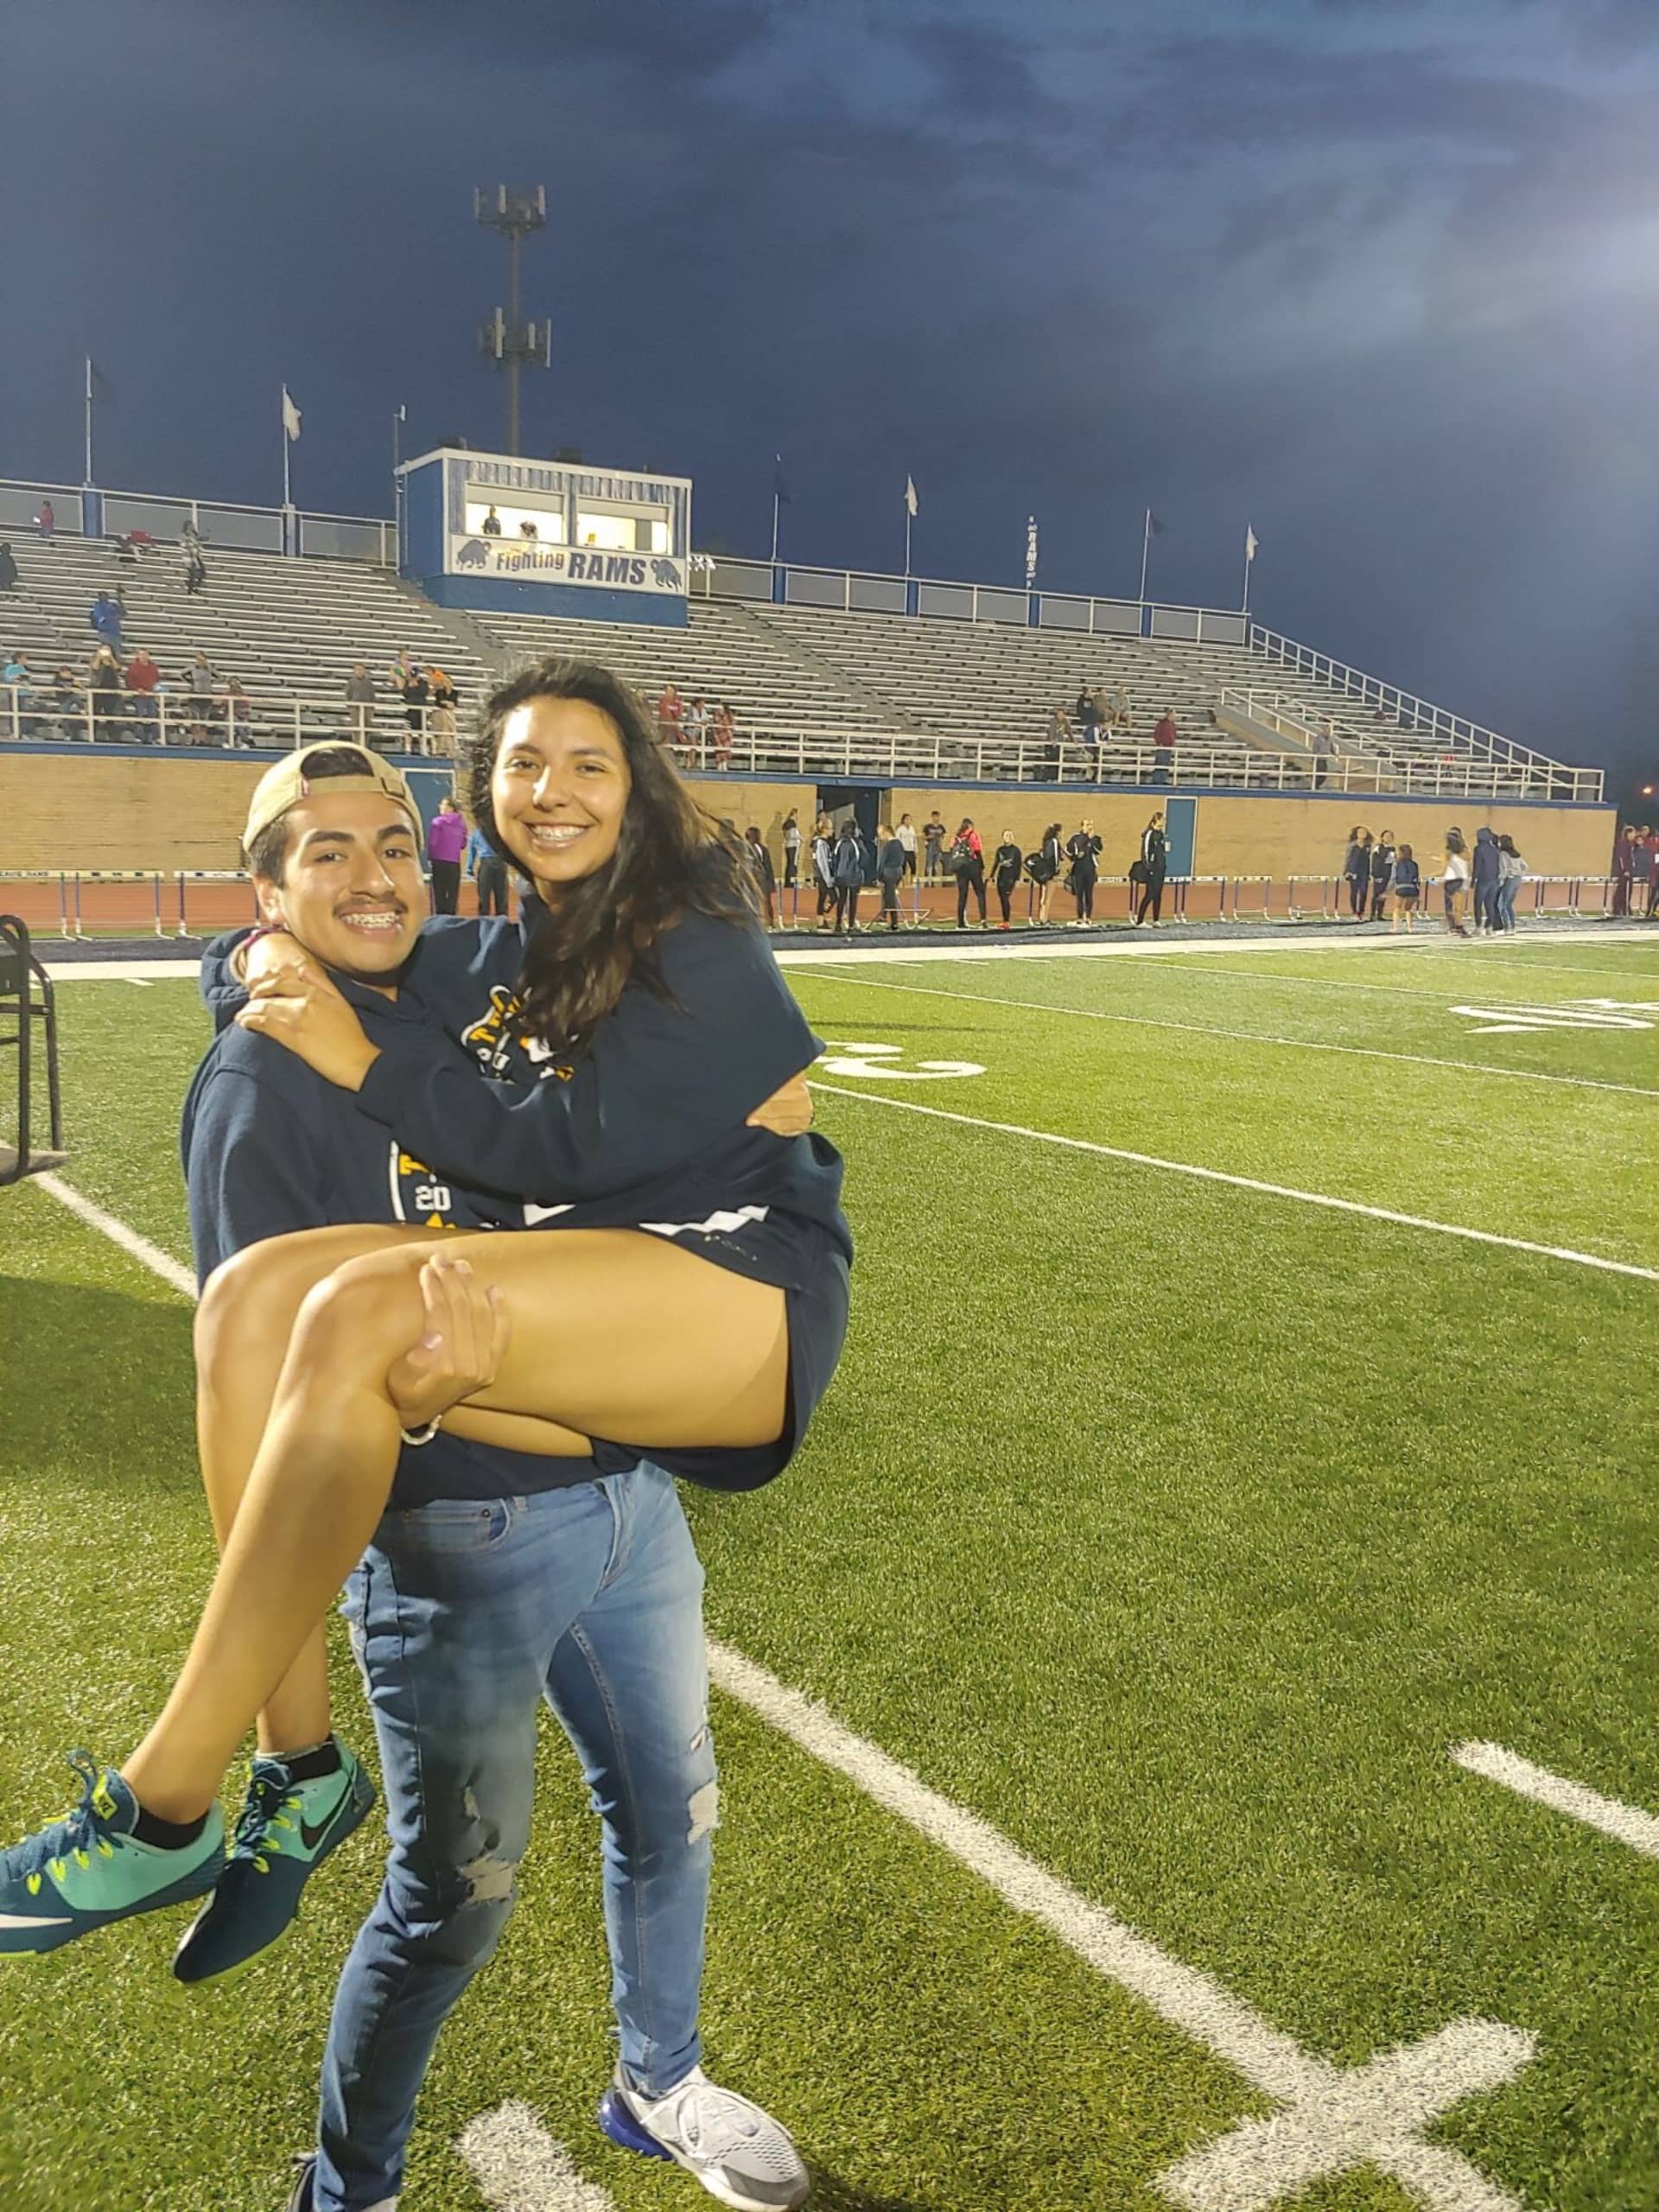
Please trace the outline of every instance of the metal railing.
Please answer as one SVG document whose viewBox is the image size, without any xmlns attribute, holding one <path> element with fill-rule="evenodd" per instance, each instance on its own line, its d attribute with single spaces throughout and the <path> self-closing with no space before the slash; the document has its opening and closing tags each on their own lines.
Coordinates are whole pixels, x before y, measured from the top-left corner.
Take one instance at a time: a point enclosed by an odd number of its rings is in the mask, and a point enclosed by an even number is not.
<svg viewBox="0 0 1659 2212">
<path fill-rule="evenodd" d="M 78 944 L 107 939 L 200 940 L 257 919 L 250 879 L 244 871 L 164 869 L 122 871 L 60 869 L 0 872 L 0 906 L 22 916 L 36 938 Z M 1349 922 L 1344 883 L 1337 875 L 1289 877 L 1251 874 L 1169 876 L 1163 886 L 1165 918 L 1178 922 L 1268 923 L 1323 920 Z M 1613 918 L 1617 879 L 1594 876 L 1529 875 L 1523 880 L 1522 915 L 1540 921 Z M 957 889 L 953 879 L 907 881 L 901 896 L 906 925 L 954 927 Z M 1103 919 L 1112 918 L 1122 895 L 1123 914 L 1132 917 L 1143 887 L 1116 873 L 1097 879 L 1096 912 Z M 777 912 L 785 926 L 812 926 L 816 886 L 810 880 L 779 889 Z M 1441 926 L 1438 900 L 1426 900 L 1416 917 L 1421 928 L 1431 932 Z M 1071 897 L 1055 884 L 1051 926 L 1065 921 Z M 1025 918 L 1034 917 L 1035 888 L 1023 884 Z M 471 889 L 463 886 L 463 911 L 470 911 Z"/>
<path fill-rule="evenodd" d="M 664 736 L 680 765 L 693 772 L 862 783 L 1122 785 L 1298 794 L 1319 791 L 1471 798 L 1527 796 L 1580 801 L 1586 772 L 1475 760 L 1467 754 L 1428 760 L 1350 753 L 1330 757 L 1235 744 L 1160 748 L 1147 742 L 1066 743 L 756 723 L 738 728 L 729 747 Z M 355 703 L 334 696 L 184 691 L 174 686 L 149 694 L 0 685 L 0 741 L 188 749 L 282 751 L 335 737 L 366 743 L 381 751 L 452 757 L 466 734 L 458 714 L 430 707 L 409 709 L 395 698 Z"/>
<path fill-rule="evenodd" d="M 1452 714 L 1427 701 L 1251 621 L 1248 637 L 1249 649 L 1267 659 L 1297 670 L 1335 691 L 1395 719 L 1402 728 L 1426 734 L 1433 740 L 1477 755 L 1594 779 L 1594 790 L 1587 795 L 1599 800 L 1602 793 L 1601 772 L 1570 769 L 1467 718 Z"/>
<path fill-rule="evenodd" d="M 335 558 L 391 568 L 397 564 L 397 524 L 392 518 L 341 516 L 326 512 L 33 482 L 0 479 L 0 535 L 22 536 L 34 529 L 42 499 L 51 500 L 59 537 L 95 539 L 141 531 L 162 543 L 177 543 L 188 523 L 198 531 L 206 548 Z"/>
<path fill-rule="evenodd" d="M 1604 792 L 1602 771 L 1575 768 L 1534 753 L 1511 760 L 1460 752 L 1427 756 L 1420 753 L 1365 750 L 1335 736 L 1334 751 L 1320 756 L 1315 749 L 1316 722 L 1325 718 L 1312 713 L 1306 701 L 1273 691 L 1223 686 L 1217 702 L 1305 747 L 1311 757 L 1312 788 L 1318 790 L 1397 792 L 1427 796 L 1522 797 L 1577 804 L 1599 804 Z"/>
</svg>

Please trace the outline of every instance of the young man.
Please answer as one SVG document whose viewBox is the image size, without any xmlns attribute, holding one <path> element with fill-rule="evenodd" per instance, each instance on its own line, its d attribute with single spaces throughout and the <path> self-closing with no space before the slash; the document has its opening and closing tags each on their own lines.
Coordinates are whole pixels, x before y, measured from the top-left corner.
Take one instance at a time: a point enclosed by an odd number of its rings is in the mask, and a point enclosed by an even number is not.
<svg viewBox="0 0 1659 2212">
<path fill-rule="evenodd" d="M 604 1899 L 621 2054 L 600 2113 L 604 2131 L 625 2147 L 682 2164 L 724 2204 L 765 2212 L 801 2202 L 808 2179 L 785 2129 L 753 2104 L 704 2080 L 696 2026 L 717 1784 L 708 1720 L 699 1566 L 672 1482 L 658 1467 L 609 1446 L 594 1458 L 544 1457 L 471 1446 L 442 1433 L 403 1456 L 389 1510 L 353 1580 L 346 1608 L 374 1712 L 392 1845 L 384 1887 L 343 1971 L 324 2056 L 318 2148 L 297 2183 L 289 2212 L 392 2212 L 419 2087 L 442 2024 L 502 1934 L 529 1834 L 537 1708 L 545 1696 L 576 1750 L 603 1825 Z M 186 1105 L 184 1147 L 198 1268 L 203 1278 L 244 1243 L 327 1222 L 410 1221 L 431 1229 L 522 1225 L 521 1209 L 433 1176 L 292 1052 L 231 1024 L 207 1054 Z M 322 962 L 371 1033 L 390 1043 L 429 1017 L 403 979 L 419 969 L 423 892 L 418 813 L 400 773 L 359 747 L 322 745 L 275 766 L 257 787 L 245 836 L 262 916 Z M 260 1758 L 230 1866 L 181 1947 L 175 1969 L 186 1981 L 206 1979 L 277 1939 L 312 1867 L 362 1817 L 369 1798 L 351 1758 L 332 1739 L 296 1758 Z M 209 950 L 207 976 L 225 981 L 224 946 Z M 787 1107 L 769 1127 L 803 1126 Z"/>
</svg>

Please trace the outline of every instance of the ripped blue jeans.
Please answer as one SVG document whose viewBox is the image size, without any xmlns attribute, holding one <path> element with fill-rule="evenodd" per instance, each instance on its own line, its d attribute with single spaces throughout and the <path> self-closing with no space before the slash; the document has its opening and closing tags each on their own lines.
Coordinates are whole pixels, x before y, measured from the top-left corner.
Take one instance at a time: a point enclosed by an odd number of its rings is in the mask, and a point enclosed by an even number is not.
<svg viewBox="0 0 1659 2212">
<path fill-rule="evenodd" d="M 441 2024 L 499 1941 L 512 1906 L 515 1871 L 530 1839 L 538 1706 L 544 1697 L 577 1751 L 601 1826 L 604 1908 L 622 2063 L 633 2087 L 658 2095 L 700 2061 L 697 2018 L 717 1796 L 702 1623 L 702 1573 L 671 1478 L 645 1462 L 629 1472 L 522 1498 L 442 1501 L 385 1516 L 349 1586 L 344 1610 L 374 1711 L 391 1843 L 384 1887 L 348 1957 L 336 1997 L 323 2066 L 315 2212 L 364 2212 L 396 2196 L 417 2096 Z"/>
</svg>

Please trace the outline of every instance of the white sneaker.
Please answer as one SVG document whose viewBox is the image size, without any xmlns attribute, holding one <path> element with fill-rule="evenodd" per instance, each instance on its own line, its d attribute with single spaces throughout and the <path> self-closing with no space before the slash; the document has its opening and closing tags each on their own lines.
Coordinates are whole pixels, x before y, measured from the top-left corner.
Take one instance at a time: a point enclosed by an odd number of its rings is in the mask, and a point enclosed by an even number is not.
<svg viewBox="0 0 1659 2212">
<path fill-rule="evenodd" d="M 673 2161 L 692 2174 L 712 2196 L 738 2212 L 785 2212 L 805 2201 L 810 2179 L 786 2130 L 755 2104 L 709 2082 L 698 2067 L 664 2096 L 653 2100 L 626 2086 L 620 2069 L 598 2107 L 600 2127 L 615 2144 L 644 2155 Z"/>
</svg>

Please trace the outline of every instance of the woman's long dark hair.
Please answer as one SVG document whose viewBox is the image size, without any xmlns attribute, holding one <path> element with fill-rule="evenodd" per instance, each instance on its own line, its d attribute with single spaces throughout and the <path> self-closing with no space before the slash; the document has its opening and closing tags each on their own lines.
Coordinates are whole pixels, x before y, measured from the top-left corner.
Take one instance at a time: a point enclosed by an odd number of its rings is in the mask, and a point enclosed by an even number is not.
<svg viewBox="0 0 1659 2212">
<path fill-rule="evenodd" d="M 605 867 L 563 887 L 556 904 L 538 906 L 518 988 L 528 1028 L 540 1039 L 563 1047 L 585 1036 L 614 1007 L 632 973 L 661 989 L 651 947 L 688 910 L 739 923 L 756 912 L 753 868 L 743 858 L 741 841 L 696 802 L 663 747 L 644 701 L 611 671 L 596 662 L 553 657 L 531 667 L 496 690 L 485 703 L 470 764 L 470 796 L 474 820 L 497 853 L 510 857 L 493 815 L 491 779 L 506 723 L 517 709 L 540 698 L 584 701 L 613 723 L 632 779 L 615 851 Z"/>
</svg>

